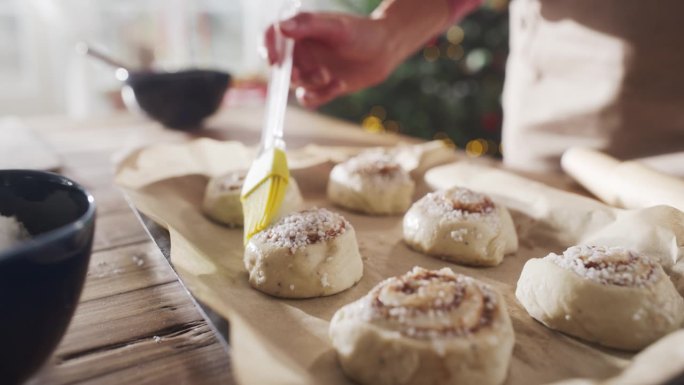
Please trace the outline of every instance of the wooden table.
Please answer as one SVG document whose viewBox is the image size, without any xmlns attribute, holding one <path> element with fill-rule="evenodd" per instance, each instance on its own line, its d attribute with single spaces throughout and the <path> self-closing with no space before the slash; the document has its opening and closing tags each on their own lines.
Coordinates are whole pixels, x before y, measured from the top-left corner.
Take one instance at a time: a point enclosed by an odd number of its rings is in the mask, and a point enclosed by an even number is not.
<svg viewBox="0 0 684 385">
<path fill-rule="evenodd" d="M 148 236 L 122 194 L 112 183 L 115 159 L 131 149 L 153 143 L 188 140 L 201 136 L 256 143 L 263 113 L 258 108 L 225 111 L 209 121 L 206 128 L 191 134 L 163 129 L 157 124 L 126 114 L 95 120 L 77 122 L 61 117 L 54 117 L 26 120 L 27 124 L 37 131 L 57 152 L 63 161 L 62 173 L 82 184 L 94 195 L 98 208 L 94 247 L 84 291 L 78 309 L 64 338 L 50 361 L 40 373 L 31 380 L 30 384 L 159 384 L 234 384 L 231 374 L 229 349 L 222 345 L 157 247 Z M 288 144 L 304 144 L 313 136 L 318 143 L 345 145 L 390 145 L 400 140 L 398 136 L 369 134 L 354 126 L 301 110 L 288 111 L 286 129 Z"/>
</svg>

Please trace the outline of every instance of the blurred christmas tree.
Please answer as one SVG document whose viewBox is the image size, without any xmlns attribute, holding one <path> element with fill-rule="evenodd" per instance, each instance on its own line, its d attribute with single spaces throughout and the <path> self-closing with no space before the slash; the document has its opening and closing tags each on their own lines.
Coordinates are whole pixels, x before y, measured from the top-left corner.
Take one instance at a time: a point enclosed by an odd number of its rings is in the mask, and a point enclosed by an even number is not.
<svg viewBox="0 0 684 385">
<path fill-rule="evenodd" d="M 489 0 L 481 8 L 428 44 L 404 63 L 382 84 L 336 100 L 320 108 L 321 112 L 360 123 L 365 129 L 372 132 L 392 131 L 427 139 L 444 139 L 465 150 L 473 156 L 488 155 L 501 156 L 500 148 L 502 113 L 500 101 L 505 72 L 505 63 L 508 51 L 508 0 Z M 358 12 L 368 13 L 378 5 L 380 0 L 340 0 Z"/>
</svg>

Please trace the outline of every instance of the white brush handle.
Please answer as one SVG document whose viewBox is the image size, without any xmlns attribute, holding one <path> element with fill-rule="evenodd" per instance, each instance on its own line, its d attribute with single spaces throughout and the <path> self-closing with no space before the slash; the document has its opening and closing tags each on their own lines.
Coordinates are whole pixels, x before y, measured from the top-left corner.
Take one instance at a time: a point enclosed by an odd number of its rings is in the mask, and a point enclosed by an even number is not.
<svg viewBox="0 0 684 385">
<path fill-rule="evenodd" d="M 272 67 L 268 90 L 266 113 L 265 121 L 262 133 L 262 140 L 261 147 L 262 151 L 273 147 L 284 148 L 283 133 L 284 120 L 288 97 L 292 67 L 294 43 L 292 39 L 284 37 L 280 29 L 280 21 L 295 15 L 300 7 L 300 2 L 297 0 L 286 0 L 285 4 L 280 13 L 278 22 L 275 27 L 275 47 L 279 51 L 281 60 Z"/>
</svg>

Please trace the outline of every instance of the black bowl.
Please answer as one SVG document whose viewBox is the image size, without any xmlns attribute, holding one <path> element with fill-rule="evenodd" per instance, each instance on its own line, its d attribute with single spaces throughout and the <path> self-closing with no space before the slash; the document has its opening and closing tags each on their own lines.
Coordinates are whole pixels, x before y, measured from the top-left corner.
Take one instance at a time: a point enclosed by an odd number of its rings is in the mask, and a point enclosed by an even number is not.
<svg viewBox="0 0 684 385">
<path fill-rule="evenodd" d="M 200 127 L 203 120 L 216 112 L 230 83 L 231 78 L 228 73 L 210 70 L 187 70 L 176 72 L 139 72 L 129 73 L 123 90 L 124 98 L 129 107 L 133 104 L 153 119 L 170 128 L 186 130 Z"/>
<path fill-rule="evenodd" d="M 0 251 L 0 384 L 19 384 L 41 367 L 60 341 L 76 309 L 86 274 L 90 257 L 95 224 L 95 204 L 92 196 L 80 186 L 68 179 L 53 173 L 24 170 L 0 170 L 0 215 L 15 216 L 31 234 L 30 238 L 13 247 Z"/>
</svg>

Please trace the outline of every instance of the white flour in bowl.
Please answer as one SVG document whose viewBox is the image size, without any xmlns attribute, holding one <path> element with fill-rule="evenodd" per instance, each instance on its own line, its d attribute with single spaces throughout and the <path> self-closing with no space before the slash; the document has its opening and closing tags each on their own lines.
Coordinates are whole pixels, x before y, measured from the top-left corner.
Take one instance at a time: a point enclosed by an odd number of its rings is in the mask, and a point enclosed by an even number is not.
<svg viewBox="0 0 684 385">
<path fill-rule="evenodd" d="M 23 239 L 28 238 L 29 235 L 23 224 L 14 217 L 8 217 L 0 215 L 0 252 L 10 248 L 21 242 Z"/>
</svg>

